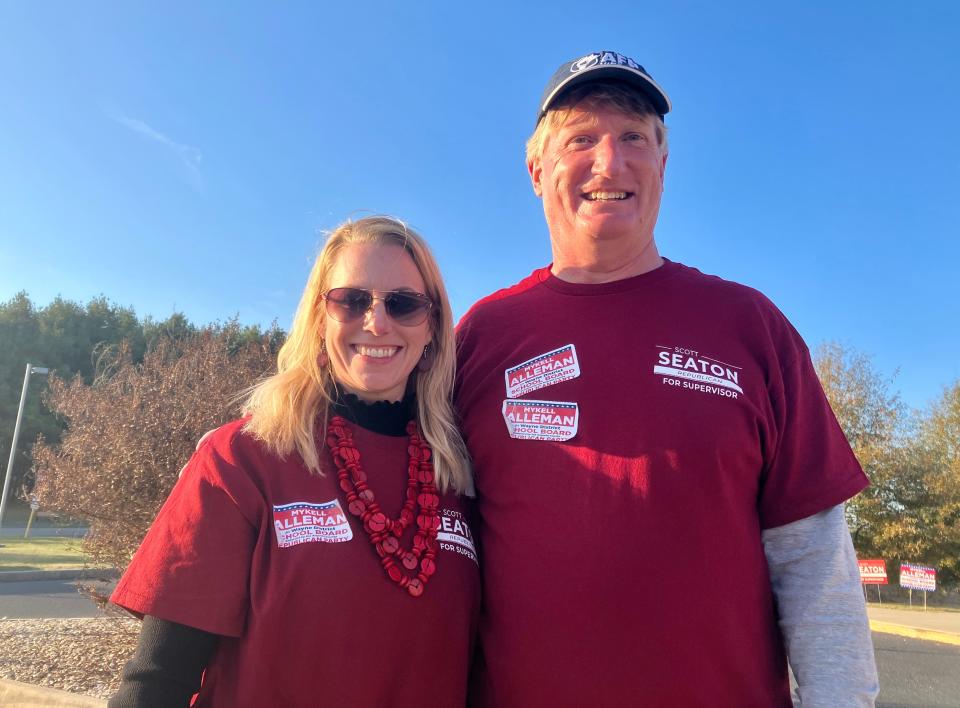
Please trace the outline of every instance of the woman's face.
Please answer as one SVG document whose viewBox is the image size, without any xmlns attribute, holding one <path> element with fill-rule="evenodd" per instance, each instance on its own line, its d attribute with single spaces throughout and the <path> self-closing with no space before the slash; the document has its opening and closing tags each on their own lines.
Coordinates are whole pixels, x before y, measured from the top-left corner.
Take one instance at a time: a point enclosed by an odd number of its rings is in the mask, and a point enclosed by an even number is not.
<svg viewBox="0 0 960 708">
<path fill-rule="evenodd" d="M 423 322 L 412 326 L 400 325 L 387 314 L 382 299 L 375 299 L 369 310 L 355 320 L 347 322 L 336 321 L 327 311 L 324 334 L 327 352 L 336 381 L 348 391 L 367 401 L 387 400 L 397 401 L 402 399 L 409 376 L 423 354 L 424 348 L 431 340 L 429 312 Z M 358 288 L 371 291 L 379 298 L 389 291 L 425 292 L 424 281 L 409 254 L 401 246 L 358 244 L 343 248 L 330 274 L 327 292 L 337 288 Z"/>
</svg>

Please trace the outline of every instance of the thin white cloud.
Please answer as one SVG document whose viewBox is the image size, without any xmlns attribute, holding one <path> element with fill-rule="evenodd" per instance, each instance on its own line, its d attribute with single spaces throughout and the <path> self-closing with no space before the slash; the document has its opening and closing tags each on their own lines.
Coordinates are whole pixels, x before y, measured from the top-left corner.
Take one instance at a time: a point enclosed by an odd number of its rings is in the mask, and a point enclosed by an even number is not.
<svg viewBox="0 0 960 708">
<path fill-rule="evenodd" d="M 175 153 L 186 170 L 191 184 L 199 190 L 202 186 L 202 175 L 200 169 L 202 154 L 198 148 L 178 142 L 139 119 L 129 117 L 114 111 L 107 112 L 108 117 L 128 129 L 152 141 L 159 143 Z"/>
</svg>

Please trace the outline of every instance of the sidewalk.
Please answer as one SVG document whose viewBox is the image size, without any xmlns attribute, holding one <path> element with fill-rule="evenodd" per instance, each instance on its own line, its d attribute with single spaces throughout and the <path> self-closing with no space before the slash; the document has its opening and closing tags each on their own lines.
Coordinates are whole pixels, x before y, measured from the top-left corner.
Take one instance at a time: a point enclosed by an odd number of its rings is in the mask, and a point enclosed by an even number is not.
<svg viewBox="0 0 960 708">
<path fill-rule="evenodd" d="M 868 608 L 871 630 L 878 632 L 951 644 L 960 646 L 960 612 L 953 612 L 931 609 L 926 610 L 890 609 L 870 604 Z"/>
<path fill-rule="evenodd" d="M 53 580 L 113 580 L 119 578 L 119 571 L 113 568 L 76 568 L 70 569 L 48 570 L 0 571 L 0 583 L 11 582 L 23 582 Z"/>
<path fill-rule="evenodd" d="M 30 538 L 43 537 L 58 537 L 56 536 L 75 538 L 81 538 L 87 534 L 89 528 L 83 527 L 33 526 L 30 531 Z M 23 538 L 25 530 L 24 526 L 5 526 L 0 529 L 0 538 L 6 537 L 13 538 Z"/>
</svg>

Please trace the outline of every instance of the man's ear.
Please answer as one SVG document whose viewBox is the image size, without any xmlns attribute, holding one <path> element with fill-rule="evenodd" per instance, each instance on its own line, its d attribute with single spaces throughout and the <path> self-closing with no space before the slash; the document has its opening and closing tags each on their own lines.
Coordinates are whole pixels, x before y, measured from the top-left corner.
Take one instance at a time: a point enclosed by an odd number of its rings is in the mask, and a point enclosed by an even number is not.
<svg viewBox="0 0 960 708">
<path fill-rule="evenodd" d="M 533 189 L 535 193 L 538 197 L 542 197 L 542 188 L 541 181 L 542 169 L 540 159 L 535 159 L 527 162 L 527 168 L 530 176 Z"/>
</svg>

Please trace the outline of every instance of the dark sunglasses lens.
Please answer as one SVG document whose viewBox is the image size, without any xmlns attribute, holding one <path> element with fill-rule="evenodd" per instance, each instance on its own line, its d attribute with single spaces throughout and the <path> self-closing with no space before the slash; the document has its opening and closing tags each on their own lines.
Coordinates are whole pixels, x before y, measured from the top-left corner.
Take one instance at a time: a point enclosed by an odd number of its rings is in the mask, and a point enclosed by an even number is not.
<svg viewBox="0 0 960 708">
<path fill-rule="evenodd" d="M 385 307 L 388 315 L 398 323 L 410 325 L 418 324 L 424 320 L 432 305 L 431 301 L 424 296 L 412 293 L 395 292 L 388 295 L 385 299 Z"/>
<path fill-rule="evenodd" d="M 362 316 L 371 306 L 373 299 L 370 293 L 361 289 L 349 288 L 336 288 L 329 291 L 326 296 L 327 313 L 337 321 L 346 322 L 352 321 Z"/>
</svg>

